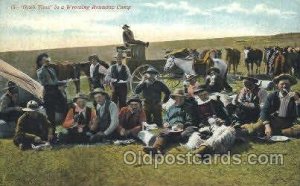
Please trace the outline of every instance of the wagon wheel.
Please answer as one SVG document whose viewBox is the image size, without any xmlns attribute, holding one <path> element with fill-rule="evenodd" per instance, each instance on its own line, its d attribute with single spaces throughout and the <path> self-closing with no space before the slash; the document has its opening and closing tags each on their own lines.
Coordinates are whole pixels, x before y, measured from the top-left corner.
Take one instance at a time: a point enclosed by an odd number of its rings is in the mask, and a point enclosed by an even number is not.
<svg viewBox="0 0 300 186">
<path fill-rule="evenodd" d="M 138 67 L 133 71 L 130 82 L 130 87 L 132 92 L 134 93 L 135 87 L 139 84 L 142 79 L 144 73 L 149 67 L 153 67 L 153 66 L 146 64 L 144 65 L 142 65 Z"/>
</svg>

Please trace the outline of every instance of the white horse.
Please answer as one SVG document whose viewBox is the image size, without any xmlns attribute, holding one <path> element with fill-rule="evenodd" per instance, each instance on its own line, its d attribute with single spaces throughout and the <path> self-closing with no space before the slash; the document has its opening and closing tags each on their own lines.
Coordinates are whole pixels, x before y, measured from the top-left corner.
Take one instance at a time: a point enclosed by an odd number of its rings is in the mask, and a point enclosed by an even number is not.
<svg viewBox="0 0 300 186">
<path fill-rule="evenodd" d="M 184 59 L 176 58 L 173 56 L 169 56 L 164 67 L 164 71 L 167 72 L 169 72 L 175 65 L 184 71 L 185 74 L 191 74 L 196 75 L 195 71 L 193 67 L 194 60 L 190 60 Z"/>
</svg>

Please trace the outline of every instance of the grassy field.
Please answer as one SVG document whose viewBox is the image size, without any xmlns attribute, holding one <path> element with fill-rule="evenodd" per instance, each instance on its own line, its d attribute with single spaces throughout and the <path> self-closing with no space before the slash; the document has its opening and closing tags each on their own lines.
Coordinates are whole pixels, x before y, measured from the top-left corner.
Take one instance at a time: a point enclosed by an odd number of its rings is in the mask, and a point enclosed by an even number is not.
<svg viewBox="0 0 300 186">
<path fill-rule="evenodd" d="M 103 145 L 105 146 L 71 146 L 38 152 L 34 151 L 20 151 L 15 147 L 10 139 L 1 139 L 0 144 L 0 185 L 181 185 L 185 184 L 194 185 L 300 185 L 300 179 L 299 175 L 300 165 L 300 160 L 299 156 L 300 148 L 300 139 L 292 140 L 288 142 L 268 144 L 252 141 L 242 144 L 236 144 L 231 152 L 231 158 L 236 154 L 240 154 L 242 163 L 238 164 L 221 164 L 221 159 L 217 158 L 209 165 L 203 163 L 199 165 L 179 164 L 168 165 L 167 163 L 160 165 L 155 170 L 154 165 L 150 165 L 145 162 L 128 165 L 124 164 L 123 154 L 128 151 L 132 151 L 138 154 L 137 158 L 142 158 L 142 144 L 136 144 L 125 146 Z M 300 45 L 300 34 L 284 34 L 286 35 L 256 37 L 226 38 L 207 40 L 179 41 L 158 43 L 153 43 L 147 52 L 147 58 L 158 59 L 162 56 L 162 48 L 179 48 L 183 47 L 200 48 L 208 48 L 212 47 L 221 48 L 228 46 L 235 47 L 240 49 L 245 45 L 252 45 L 260 48 L 269 45 Z M 47 50 L 54 59 L 61 60 L 74 60 L 78 61 L 85 60 L 87 55 L 91 53 L 99 53 L 105 60 L 109 60 L 113 54 L 112 50 L 113 46 L 105 47 L 92 47 L 68 49 L 63 49 Z M 35 55 L 42 51 L 30 51 L 26 52 L 14 52 L 0 53 L 0 57 L 21 69 L 32 71 Z M 246 161 L 250 154 L 265 154 L 269 155 L 274 153 L 283 155 L 283 164 L 276 165 L 271 163 L 251 165 Z M 168 152 L 168 154 L 183 154 L 188 152 L 183 148 L 174 146 Z M 68 86 L 68 95 L 71 97 L 75 94 L 73 85 Z M 87 81 L 83 79 L 82 88 L 86 94 L 88 92 Z M 236 92 L 242 85 L 240 81 L 232 83 Z M 240 72 L 244 73 L 245 69 L 242 63 L 239 68 Z M 293 89 L 300 91 L 300 82 Z"/>
</svg>

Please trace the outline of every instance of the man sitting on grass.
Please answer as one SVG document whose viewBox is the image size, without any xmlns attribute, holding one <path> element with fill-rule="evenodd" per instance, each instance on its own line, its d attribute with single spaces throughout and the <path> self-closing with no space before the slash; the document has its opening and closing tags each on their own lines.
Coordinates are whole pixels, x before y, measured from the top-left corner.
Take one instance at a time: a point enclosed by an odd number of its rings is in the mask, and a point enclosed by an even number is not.
<svg viewBox="0 0 300 186">
<path fill-rule="evenodd" d="M 22 150 L 30 149 L 33 145 L 37 145 L 44 144 L 47 142 L 51 142 L 53 139 L 53 134 L 52 127 L 51 123 L 47 120 L 46 116 L 38 112 L 39 107 L 38 103 L 32 100 L 27 103 L 27 108 L 24 108 L 25 113 L 18 119 L 15 137 L 14 138 L 13 140 L 15 145 L 19 147 Z"/>
<path fill-rule="evenodd" d="M 289 74 L 281 74 L 273 79 L 273 81 L 277 86 L 278 90 L 275 91 L 269 94 L 261 111 L 260 115 L 260 119 L 255 123 L 250 124 L 246 124 L 242 126 L 250 135 L 256 132 L 260 132 L 265 134 L 268 139 L 273 135 L 283 135 L 292 137 L 296 137 L 300 135 L 300 125 L 293 125 L 299 115 L 300 108 L 300 104 L 299 93 L 295 92 L 291 92 L 291 86 L 296 84 L 297 80 Z"/>
<path fill-rule="evenodd" d="M 95 122 L 96 116 L 96 112 L 95 110 L 91 108 L 86 106 L 86 102 L 87 98 L 84 94 L 78 93 L 73 100 L 73 104 L 68 113 L 63 124 L 63 127 L 67 129 L 67 134 L 60 134 L 60 140 L 65 143 L 85 143 L 89 142 L 90 132 L 90 127 L 93 121 L 94 122 Z"/>
<path fill-rule="evenodd" d="M 142 103 L 141 99 L 137 96 L 132 96 L 127 102 L 127 106 L 122 108 L 119 113 L 119 124 L 117 128 L 118 135 L 122 138 L 131 138 L 129 137 L 137 138 L 138 134 L 142 129 L 143 123 L 146 122 L 146 116 L 144 111 L 142 108 Z"/>
<path fill-rule="evenodd" d="M 101 142 L 105 139 L 112 139 L 116 137 L 116 129 L 118 125 L 119 122 L 118 117 L 118 108 L 116 104 L 114 102 L 110 101 L 110 97 L 109 96 L 104 90 L 100 88 L 96 88 L 91 94 L 94 98 L 94 105 L 96 110 L 97 118 L 95 122 L 91 125 L 91 130 L 93 134 L 90 138 L 90 142 L 92 143 Z"/>
<path fill-rule="evenodd" d="M 152 146 L 148 146 L 143 149 L 146 153 L 154 154 L 159 153 L 163 153 L 161 152 L 165 149 L 168 144 L 181 141 L 183 138 L 182 134 L 185 129 L 192 125 L 192 118 L 190 114 L 184 110 L 184 103 L 185 99 L 184 90 L 178 89 L 176 89 L 172 95 L 171 93 L 171 98 L 175 100 L 175 102 L 167 111 L 164 118 L 164 125 L 163 123 L 164 130 L 159 134 L 154 143 Z"/>
</svg>

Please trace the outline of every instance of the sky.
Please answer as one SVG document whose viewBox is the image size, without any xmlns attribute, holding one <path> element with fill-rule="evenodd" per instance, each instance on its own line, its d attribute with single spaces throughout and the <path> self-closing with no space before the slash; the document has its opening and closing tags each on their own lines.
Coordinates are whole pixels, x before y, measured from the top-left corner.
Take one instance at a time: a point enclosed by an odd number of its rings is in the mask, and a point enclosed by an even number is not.
<svg viewBox="0 0 300 186">
<path fill-rule="evenodd" d="M 6 51 L 46 49 L 85 46 L 98 46 L 116 44 L 122 44 L 122 24 L 128 24 L 134 33 L 136 39 L 153 42 L 158 41 L 164 41 L 190 39 L 216 38 L 238 36 L 268 35 L 281 33 L 300 32 L 300 0 L 264 0 L 184 0 L 180 1 L 168 0 L 149 1 L 143 0 L 61 0 L 0 0 L 0 52 Z M 98 9 L 104 6 L 106 9 Z M 92 9 L 95 5 L 97 9 Z M 107 9 L 109 7 L 115 9 Z"/>
</svg>

